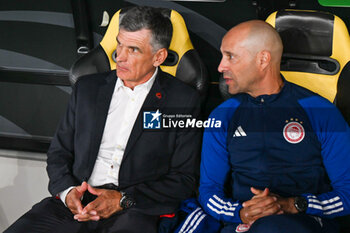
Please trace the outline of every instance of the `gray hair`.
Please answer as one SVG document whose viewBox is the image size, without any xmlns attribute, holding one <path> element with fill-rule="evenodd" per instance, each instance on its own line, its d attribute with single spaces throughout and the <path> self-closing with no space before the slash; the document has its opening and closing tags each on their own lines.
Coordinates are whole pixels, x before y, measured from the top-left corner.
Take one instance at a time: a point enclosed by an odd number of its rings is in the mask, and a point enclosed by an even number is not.
<svg viewBox="0 0 350 233">
<path fill-rule="evenodd" d="M 172 24 L 169 18 L 165 13 L 166 9 L 149 7 L 147 6 L 136 6 L 122 11 L 120 16 L 120 20 L 119 27 L 126 31 L 133 32 L 144 29 L 147 29 L 151 31 L 151 40 L 150 42 L 154 52 L 162 48 L 168 49 L 171 41 L 172 35 Z"/>
</svg>

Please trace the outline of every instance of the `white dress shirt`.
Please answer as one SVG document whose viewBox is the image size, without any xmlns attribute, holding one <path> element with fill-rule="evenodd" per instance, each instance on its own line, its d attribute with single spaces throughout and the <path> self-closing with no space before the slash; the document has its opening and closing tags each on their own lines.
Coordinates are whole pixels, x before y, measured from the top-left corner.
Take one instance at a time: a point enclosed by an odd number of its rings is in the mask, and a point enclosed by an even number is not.
<svg viewBox="0 0 350 233">
<path fill-rule="evenodd" d="M 108 183 L 112 183 L 118 186 L 119 170 L 126 146 L 136 119 L 147 95 L 149 92 L 154 82 L 158 69 L 157 68 L 151 78 L 146 82 L 136 86 L 132 89 L 125 86 L 122 80 L 118 78 L 116 84 L 109 108 L 105 126 L 98 154 L 93 170 L 88 182 L 92 186 L 100 186 Z M 65 198 L 69 191 L 75 187 L 70 187 L 59 194 L 60 198 L 65 205 Z"/>
</svg>

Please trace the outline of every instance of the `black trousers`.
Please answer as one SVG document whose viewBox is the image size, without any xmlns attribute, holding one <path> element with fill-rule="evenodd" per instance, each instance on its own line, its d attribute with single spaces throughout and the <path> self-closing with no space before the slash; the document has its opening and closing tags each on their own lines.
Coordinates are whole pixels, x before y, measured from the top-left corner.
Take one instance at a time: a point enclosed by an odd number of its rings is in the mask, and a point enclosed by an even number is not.
<svg viewBox="0 0 350 233">
<path fill-rule="evenodd" d="M 63 204 L 61 200 L 49 197 L 34 205 L 31 210 L 26 213 L 7 229 L 4 233 L 67 233 L 65 232 L 74 233 L 110 233 L 114 232 L 119 233 L 157 233 L 157 222 L 160 217 L 156 216 L 145 215 L 131 209 L 119 212 L 111 216 L 110 218 L 97 221 L 81 222 L 74 220 L 73 215 L 69 209 Z"/>
</svg>

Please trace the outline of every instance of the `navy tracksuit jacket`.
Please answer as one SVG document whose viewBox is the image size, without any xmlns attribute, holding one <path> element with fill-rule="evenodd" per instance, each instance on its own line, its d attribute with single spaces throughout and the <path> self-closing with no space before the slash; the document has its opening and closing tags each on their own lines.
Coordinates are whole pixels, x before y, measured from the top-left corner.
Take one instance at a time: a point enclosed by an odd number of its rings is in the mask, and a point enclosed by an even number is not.
<svg viewBox="0 0 350 233">
<path fill-rule="evenodd" d="M 207 128 L 204 134 L 202 153 L 199 201 L 205 211 L 217 219 L 227 222 L 240 223 L 239 211 L 242 207 L 241 203 L 250 199 L 253 195 L 250 191 L 250 187 L 262 189 L 268 187 L 271 192 L 287 197 L 301 195 L 307 198 L 308 206 L 306 213 L 311 215 L 328 218 L 350 214 L 350 129 L 338 110 L 327 100 L 299 86 L 286 81 L 280 93 L 273 95 L 264 95 L 254 98 L 246 94 L 239 94 L 228 100 L 216 108 L 209 117 L 222 121 L 221 129 Z"/>
</svg>

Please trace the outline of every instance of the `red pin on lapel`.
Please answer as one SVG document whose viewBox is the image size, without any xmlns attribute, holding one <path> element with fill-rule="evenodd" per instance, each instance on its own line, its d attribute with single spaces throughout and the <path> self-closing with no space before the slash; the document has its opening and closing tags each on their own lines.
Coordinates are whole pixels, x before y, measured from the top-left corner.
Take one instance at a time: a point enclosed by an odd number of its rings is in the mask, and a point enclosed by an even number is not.
<svg viewBox="0 0 350 233">
<path fill-rule="evenodd" d="M 157 92 L 156 95 L 157 98 L 160 99 L 162 98 L 162 94 L 159 92 Z"/>
</svg>

